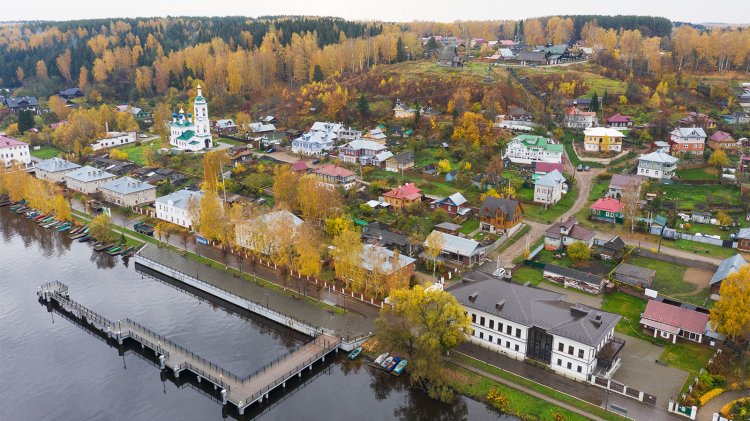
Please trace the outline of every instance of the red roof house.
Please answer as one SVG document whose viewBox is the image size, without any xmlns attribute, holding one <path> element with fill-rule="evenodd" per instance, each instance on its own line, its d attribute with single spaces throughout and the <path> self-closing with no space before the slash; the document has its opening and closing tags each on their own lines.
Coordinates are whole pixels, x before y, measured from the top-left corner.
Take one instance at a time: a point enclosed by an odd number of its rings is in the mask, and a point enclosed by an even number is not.
<svg viewBox="0 0 750 421">
<path fill-rule="evenodd" d="M 402 186 L 397 187 L 384 194 L 384 201 L 395 208 L 402 208 L 411 204 L 420 202 L 422 197 L 421 190 L 412 183 L 407 183 Z"/>
<path fill-rule="evenodd" d="M 624 115 L 616 114 L 606 119 L 610 127 L 632 127 L 633 123 L 632 117 Z"/>
<path fill-rule="evenodd" d="M 711 149 L 716 150 L 722 149 L 728 152 L 733 152 L 739 149 L 739 145 L 735 139 L 728 133 L 719 130 L 712 134 L 708 139 L 708 145 Z"/>
<path fill-rule="evenodd" d="M 708 326 L 709 318 L 708 314 L 669 304 L 658 301 L 650 300 L 647 304 L 646 308 L 641 317 L 641 324 L 646 331 L 653 331 L 653 336 L 668 340 L 671 340 L 674 344 L 679 337 L 696 342 L 701 343 Z"/>
<path fill-rule="evenodd" d="M 355 185 L 355 173 L 345 168 L 330 164 L 317 168 L 314 172 L 320 182 L 333 187 L 342 187 L 347 190 Z"/>
<path fill-rule="evenodd" d="M 553 171 L 558 170 L 561 174 L 564 168 L 562 163 L 553 163 L 540 161 L 536 161 L 532 163 L 534 172 L 543 175 Z"/>
<path fill-rule="evenodd" d="M 605 197 L 597 200 L 590 208 L 591 218 L 594 219 L 609 222 L 623 223 L 623 216 L 622 212 L 624 205 L 619 200 L 609 197 Z"/>
<path fill-rule="evenodd" d="M 305 172 L 309 170 L 309 168 L 305 162 L 301 160 L 296 162 L 292 165 L 292 168 L 294 172 Z"/>
</svg>

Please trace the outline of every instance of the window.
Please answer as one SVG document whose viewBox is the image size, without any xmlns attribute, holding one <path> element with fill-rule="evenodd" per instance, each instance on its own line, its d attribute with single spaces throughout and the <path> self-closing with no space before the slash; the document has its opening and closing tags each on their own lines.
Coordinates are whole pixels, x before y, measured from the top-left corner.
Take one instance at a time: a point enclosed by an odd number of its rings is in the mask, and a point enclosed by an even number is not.
<svg viewBox="0 0 750 421">
<path fill-rule="evenodd" d="M 472 322 L 472 323 L 476 323 L 476 314 L 471 314 Z"/>
<path fill-rule="evenodd" d="M 584 358 L 584 351 L 583 349 L 579 349 L 578 354 L 578 358 Z"/>
<path fill-rule="evenodd" d="M 510 349 L 510 342 L 508 341 L 506 341 L 506 348 Z"/>
<path fill-rule="evenodd" d="M 517 343 L 515 346 L 515 351 L 518 352 L 519 350 L 519 346 Z"/>
<path fill-rule="evenodd" d="M 482 339 L 483 339 L 483 332 L 480 331 L 479 334 L 479 338 Z"/>
<path fill-rule="evenodd" d="M 573 363 L 569 362 L 567 364 L 567 369 L 570 369 L 568 370 L 572 369 L 572 364 Z"/>
<path fill-rule="evenodd" d="M 517 338 L 521 338 L 521 330 L 520 328 L 516 328 L 516 335 L 515 335 Z"/>
<path fill-rule="evenodd" d="M 497 340 L 497 344 L 501 346 L 502 345 L 502 341 L 501 338 L 498 337 Z"/>
<path fill-rule="evenodd" d="M 568 354 L 573 355 L 574 355 L 574 348 L 573 346 L 569 346 L 568 349 Z"/>
<path fill-rule="evenodd" d="M 670 334 L 669 332 L 665 331 L 661 331 L 660 334 L 661 337 L 664 338 L 669 338 Z"/>
<path fill-rule="evenodd" d="M 485 325 L 485 318 L 483 315 L 480 319 L 480 325 L 483 326 Z"/>
<path fill-rule="evenodd" d="M 557 365 L 562 366 L 562 360 L 558 358 L 557 361 Z"/>
<path fill-rule="evenodd" d="M 509 335 L 513 334 L 512 333 L 512 326 L 508 325 L 507 326 L 506 333 Z"/>
<path fill-rule="evenodd" d="M 563 352 L 564 352 L 564 345 L 561 341 L 558 345 L 558 351 Z"/>
<path fill-rule="evenodd" d="M 493 338 L 492 335 L 488 335 L 488 340 L 489 342 L 493 342 Z"/>
<path fill-rule="evenodd" d="M 582 372 L 582 368 L 579 364 L 577 367 L 577 372 L 580 373 Z"/>
<path fill-rule="evenodd" d="M 495 324 L 494 320 L 489 320 L 489 327 L 490 329 L 494 329 L 494 322 Z"/>
</svg>

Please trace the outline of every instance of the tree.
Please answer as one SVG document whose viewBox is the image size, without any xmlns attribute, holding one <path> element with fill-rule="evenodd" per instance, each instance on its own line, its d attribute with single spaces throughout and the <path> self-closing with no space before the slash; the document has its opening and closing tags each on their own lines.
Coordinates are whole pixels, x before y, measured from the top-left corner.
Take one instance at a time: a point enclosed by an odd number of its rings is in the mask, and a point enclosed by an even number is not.
<svg viewBox="0 0 750 421">
<path fill-rule="evenodd" d="M 109 153 L 109 158 L 115 160 L 120 161 L 124 161 L 128 159 L 128 153 L 120 149 L 116 149 L 112 149 Z"/>
<path fill-rule="evenodd" d="M 225 151 L 221 150 L 213 150 L 215 151 L 210 151 L 203 156 L 203 172 L 204 188 L 208 190 L 217 190 L 224 166 L 228 158 Z"/>
<path fill-rule="evenodd" d="M 170 135 L 168 123 L 171 119 L 171 115 L 172 113 L 168 105 L 163 103 L 158 103 L 155 107 L 152 114 L 154 123 L 151 129 L 154 133 L 160 137 L 163 145 L 168 144 Z"/>
<path fill-rule="evenodd" d="M 299 178 L 288 165 L 278 165 L 273 170 L 274 176 L 273 189 L 274 199 L 277 207 L 295 212 L 298 208 L 298 202 L 297 195 Z"/>
<path fill-rule="evenodd" d="M 590 259 L 590 250 L 587 244 L 580 241 L 577 241 L 572 244 L 568 246 L 566 251 L 569 257 L 576 263 L 584 261 Z"/>
<path fill-rule="evenodd" d="M 155 153 L 153 149 L 150 145 L 144 148 L 143 153 L 143 158 L 147 165 L 152 166 L 156 166 Z"/>
<path fill-rule="evenodd" d="M 720 210 L 717 214 L 716 219 L 720 226 L 724 226 L 724 227 L 732 225 L 733 221 L 731 217 L 725 212 Z"/>
<path fill-rule="evenodd" d="M 313 72 L 313 81 L 316 82 L 323 82 L 325 78 L 321 67 L 320 64 L 315 64 Z"/>
<path fill-rule="evenodd" d="M 45 80 L 48 79 L 48 72 L 47 67 L 44 61 L 43 60 L 39 60 L 36 64 L 36 74 L 37 78 L 41 80 Z"/>
<path fill-rule="evenodd" d="M 720 169 L 729 165 L 729 161 L 725 151 L 721 150 L 715 150 L 711 155 L 708 160 L 708 165 L 716 168 Z"/>
<path fill-rule="evenodd" d="M 35 125 L 33 112 L 29 110 L 23 110 L 18 112 L 18 131 L 22 134 L 31 129 L 34 128 Z"/>
<path fill-rule="evenodd" d="M 484 147 L 493 146 L 495 142 L 495 138 L 492 132 L 492 123 L 479 113 L 469 112 L 465 112 L 458 121 L 454 128 L 452 136 L 452 141 L 462 141 L 466 144 L 476 147 Z"/>
<path fill-rule="evenodd" d="M 383 307 L 375 323 L 375 329 L 378 347 L 384 350 L 403 350 L 409 356 L 410 374 L 409 378 L 412 384 L 428 392 L 431 397 L 445 401 L 452 400 L 452 394 L 446 383 L 444 375 L 444 363 L 442 357 L 465 340 L 465 335 L 470 331 L 471 322 L 463 307 L 452 294 L 438 289 L 426 289 L 418 285 L 411 289 L 400 289 L 392 291 L 389 296 L 390 304 Z"/>
<path fill-rule="evenodd" d="M 425 255 L 429 257 L 432 261 L 433 277 L 435 276 L 435 272 L 437 265 L 437 258 L 442 252 L 445 245 L 445 241 L 444 236 L 440 232 L 435 230 L 429 235 L 427 237 L 425 241 Z"/>
<path fill-rule="evenodd" d="M 370 110 L 370 106 L 367 98 L 364 93 L 360 93 L 357 102 L 357 109 L 363 122 L 369 114 Z"/>
<path fill-rule="evenodd" d="M 112 224 L 109 215 L 105 214 L 100 214 L 93 218 L 90 225 L 90 232 L 93 237 L 100 241 L 107 242 L 114 240 L 114 234 L 112 230 Z"/>
<path fill-rule="evenodd" d="M 331 255 L 333 259 L 336 277 L 344 281 L 347 287 L 353 282 L 361 276 L 361 263 L 363 248 L 360 237 L 360 233 L 355 229 L 347 227 L 342 231 L 333 239 Z"/>
<path fill-rule="evenodd" d="M 631 232 L 633 233 L 640 206 L 640 187 L 638 183 L 634 182 L 631 182 L 622 188 L 622 193 L 620 200 L 623 206 L 622 210 L 624 222 L 627 226 L 629 223 Z"/>
<path fill-rule="evenodd" d="M 5 130 L 5 135 L 11 137 L 15 136 L 19 134 L 20 134 L 19 125 L 18 123 L 12 123 L 7 126 Z"/>
<path fill-rule="evenodd" d="M 200 201 L 200 212 L 197 227 L 198 232 L 208 240 L 219 241 L 223 238 L 225 220 L 224 219 L 225 216 L 223 207 L 216 190 L 206 189 Z"/>
<path fill-rule="evenodd" d="M 317 277 L 320 273 L 322 269 L 321 257 L 323 244 L 321 243 L 319 230 L 309 221 L 302 224 L 297 235 L 293 245 L 295 255 L 294 260 L 294 269 L 302 276 L 311 277 Z"/>
<path fill-rule="evenodd" d="M 70 204 L 63 195 L 58 193 L 55 197 L 54 201 L 55 215 L 56 219 L 66 221 L 72 221 L 72 216 Z"/>
<path fill-rule="evenodd" d="M 659 109 L 661 106 L 661 99 L 658 92 L 654 92 L 654 93 L 650 99 L 648 104 L 650 108 Z"/>
<path fill-rule="evenodd" d="M 597 92 L 592 93 L 591 102 L 590 106 L 591 110 L 591 111 L 599 113 L 600 109 L 600 105 L 599 98 Z"/>
<path fill-rule="evenodd" d="M 452 168 L 450 162 L 446 159 L 441 159 L 437 164 L 438 171 L 441 173 L 446 174 L 450 172 Z"/>
<path fill-rule="evenodd" d="M 403 40 L 401 36 L 399 36 L 397 40 L 396 47 L 396 62 L 402 62 L 407 60 L 407 56 L 404 45 Z"/>
<path fill-rule="evenodd" d="M 735 340 L 750 333 L 750 308 L 747 304 L 750 300 L 750 265 L 744 265 L 736 272 L 731 274 L 721 282 L 719 291 L 720 299 L 715 304 L 710 313 L 711 322 L 716 324 L 719 332 Z"/>
</svg>

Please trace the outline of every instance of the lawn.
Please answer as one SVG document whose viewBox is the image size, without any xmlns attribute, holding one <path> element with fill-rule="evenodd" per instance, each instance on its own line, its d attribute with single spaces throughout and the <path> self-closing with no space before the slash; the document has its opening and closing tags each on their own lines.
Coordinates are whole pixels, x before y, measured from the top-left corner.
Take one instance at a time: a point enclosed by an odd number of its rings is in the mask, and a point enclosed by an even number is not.
<svg viewBox="0 0 750 421">
<path fill-rule="evenodd" d="M 578 135 L 574 133 L 569 132 L 565 132 L 563 136 L 559 141 L 563 144 L 567 155 L 572 165 L 576 167 L 580 164 L 587 165 L 591 168 L 604 168 L 604 165 L 596 162 L 582 162 L 579 158 L 574 149 L 573 143 Z"/>
<path fill-rule="evenodd" d="M 623 317 L 614 329 L 620 333 L 641 338 L 644 338 L 639 329 L 640 315 L 645 309 L 646 305 L 646 301 L 630 295 L 620 292 L 616 292 L 611 294 L 605 294 L 603 299 L 602 310 L 621 315 Z"/>
<path fill-rule="evenodd" d="M 677 240 L 666 240 L 662 241 L 662 245 L 672 248 L 691 252 L 697 254 L 706 255 L 717 258 L 725 259 L 734 255 L 738 252 L 734 249 L 682 239 Z"/>
<path fill-rule="evenodd" d="M 704 235 L 718 235 L 724 239 L 728 239 L 729 234 L 731 231 L 726 230 L 722 230 L 719 225 L 706 224 L 694 223 L 682 223 L 683 227 L 679 228 L 680 231 L 689 233 L 693 234 L 700 233 Z"/>
<path fill-rule="evenodd" d="M 512 279 L 516 282 L 520 284 L 524 284 L 528 281 L 532 286 L 536 286 L 544 280 L 543 275 L 541 270 L 525 266 L 520 268 L 512 273 Z"/>
<path fill-rule="evenodd" d="M 606 178 L 596 178 L 595 182 L 592 187 L 589 196 L 588 200 L 592 203 L 600 198 L 604 197 L 608 190 L 612 178 L 608 177 Z M 589 207 L 586 207 L 587 212 Z"/>
<path fill-rule="evenodd" d="M 678 368 L 690 371 L 692 375 L 698 374 L 701 368 L 705 368 L 710 358 L 714 354 L 715 350 L 709 347 L 700 344 L 683 341 L 676 344 L 670 343 L 666 345 L 665 349 L 660 358 L 661 361 Z"/>
<path fill-rule="evenodd" d="M 30 152 L 32 156 L 41 159 L 48 159 L 60 155 L 63 151 L 53 146 L 42 146 L 37 151 L 33 146 Z"/>
<path fill-rule="evenodd" d="M 711 180 L 709 181 L 717 180 L 718 178 L 716 171 L 714 168 L 699 167 L 690 169 L 677 170 L 677 176 L 682 180 L 688 180 L 692 181 L 703 180 Z"/>
<path fill-rule="evenodd" d="M 713 204 L 719 204 L 732 206 L 736 206 L 740 204 L 740 191 L 736 186 L 720 185 L 696 185 L 674 184 L 669 185 L 663 184 L 656 187 L 657 191 L 664 192 L 663 200 L 677 201 L 677 208 L 681 210 L 694 210 L 698 208 L 709 208 Z"/>
<path fill-rule="evenodd" d="M 679 294 L 684 294 L 692 292 L 696 290 L 696 286 L 683 280 L 684 273 L 687 268 L 684 266 L 654 259 L 647 258 L 639 256 L 634 256 L 628 263 L 638 266 L 654 270 L 656 271 L 655 281 L 652 287 L 657 290 L 662 294 L 666 295 Z"/>
<path fill-rule="evenodd" d="M 546 223 L 551 223 L 557 220 L 572 207 L 576 200 L 577 196 L 576 188 L 574 187 L 565 194 L 558 203 L 549 207 L 545 210 L 543 204 L 522 204 L 524 211 L 524 218 L 537 222 Z"/>
<path fill-rule="evenodd" d="M 132 143 L 116 149 L 118 149 L 127 153 L 129 160 L 141 166 L 147 165 L 144 155 L 144 151 L 148 148 L 152 149 L 154 153 L 154 156 L 156 156 L 158 150 L 161 146 L 161 143 L 159 139 L 142 143 L 138 142 Z"/>
<path fill-rule="evenodd" d="M 463 234 L 468 235 L 479 229 L 480 220 L 476 219 L 469 219 L 463 223 L 462 227 L 459 231 Z"/>
</svg>

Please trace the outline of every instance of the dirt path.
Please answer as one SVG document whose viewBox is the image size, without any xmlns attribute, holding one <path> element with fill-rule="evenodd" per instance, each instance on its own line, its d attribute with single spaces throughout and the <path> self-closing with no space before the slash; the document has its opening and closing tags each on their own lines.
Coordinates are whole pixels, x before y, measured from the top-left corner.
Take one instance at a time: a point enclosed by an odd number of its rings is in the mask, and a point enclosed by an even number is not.
<svg viewBox="0 0 750 421">
<path fill-rule="evenodd" d="M 683 281 L 690 284 L 695 286 L 699 290 L 704 288 L 708 286 L 713 273 L 707 270 L 692 267 L 688 267 L 683 276 Z"/>
</svg>

